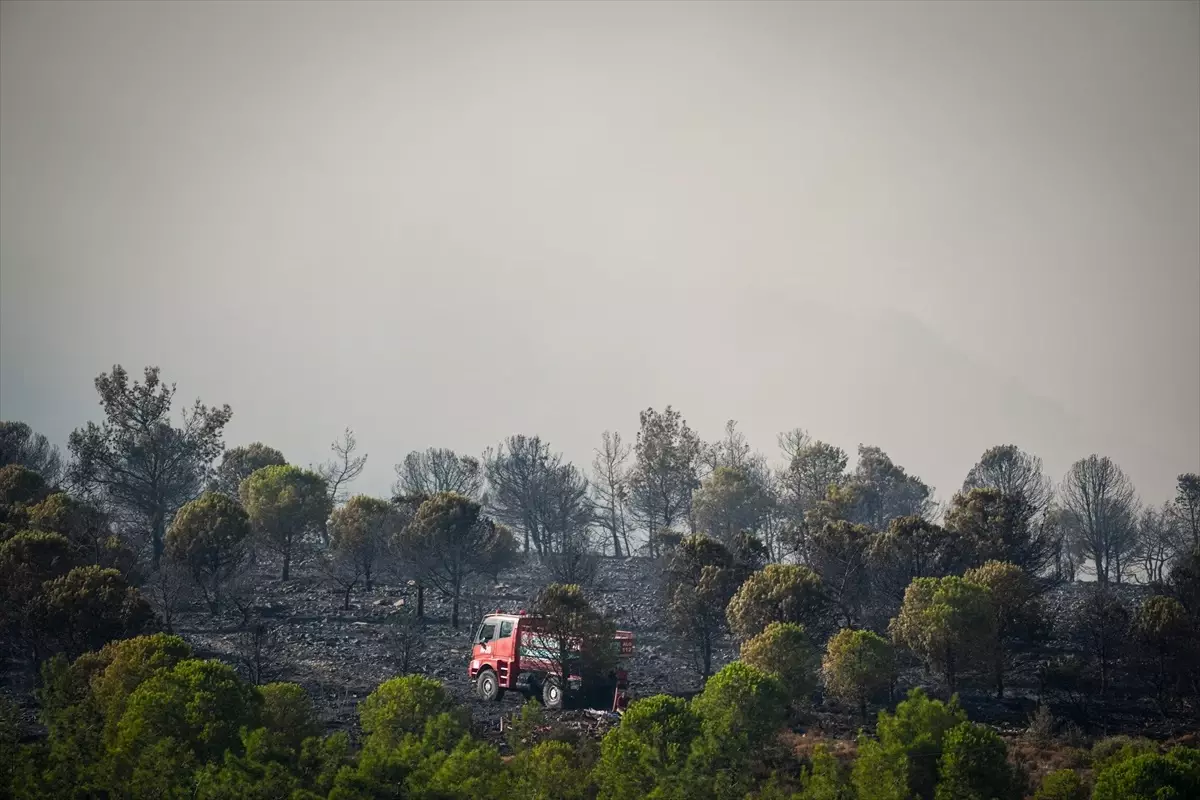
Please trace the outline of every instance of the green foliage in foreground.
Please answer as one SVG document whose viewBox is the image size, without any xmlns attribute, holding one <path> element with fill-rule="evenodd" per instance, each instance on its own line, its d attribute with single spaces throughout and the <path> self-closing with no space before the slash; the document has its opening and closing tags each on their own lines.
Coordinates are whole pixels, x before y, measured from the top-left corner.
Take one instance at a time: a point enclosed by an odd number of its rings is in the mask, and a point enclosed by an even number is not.
<svg viewBox="0 0 1200 800">
<path fill-rule="evenodd" d="M 1155 753 L 1138 755 L 1124 761 L 1117 762 L 1100 773 L 1097 778 L 1093 795 L 1093 800 L 1183 800 L 1200 796 L 1200 751 L 1193 749 L 1177 748 L 1164 755 Z"/>
<path fill-rule="evenodd" d="M 1060 769 L 1046 775 L 1034 796 L 1033 800 L 1086 800 L 1088 795 L 1085 787 L 1078 773 L 1070 769 Z"/>
<path fill-rule="evenodd" d="M 438 682 L 415 675 L 386 681 L 358 706 L 363 739 L 356 748 L 344 732 L 322 737 L 311 700 L 302 687 L 284 682 L 252 687 L 223 663 L 195 659 L 189 646 L 176 636 L 158 634 L 110 643 L 71 662 L 59 656 L 46 664 L 39 696 L 41 718 L 50 733 L 44 742 L 20 745 L 14 708 L 0 703 L 0 796 L 22 798 L 172 798 L 278 800 L 477 800 L 523 798 L 533 800 L 688 800 L 701 797 L 734 800 L 1015 800 L 1027 793 L 1025 775 L 1008 760 L 1005 742 L 990 728 L 969 722 L 954 698 L 947 704 L 914 691 L 890 713 L 881 711 L 875 736 L 860 735 L 857 758 L 846 764 L 821 746 L 799 764 L 780 742 L 789 694 L 777 675 L 737 661 L 718 672 L 691 702 L 665 695 L 636 700 L 598 746 L 552 735 L 537 742 L 541 722 L 554 720 L 530 706 L 513 736 L 515 755 L 509 760 L 470 732 L 468 718 Z M 1169 800 L 1200 796 L 1200 752 L 1178 748 L 1164 755 L 1146 741 L 1115 739 L 1099 744 L 1093 754 L 1095 800 L 1119 798 Z M 1047 776 L 1035 794 L 1044 800 L 1083 800 L 1092 781 L 1066 769 Z"/>
</svg>

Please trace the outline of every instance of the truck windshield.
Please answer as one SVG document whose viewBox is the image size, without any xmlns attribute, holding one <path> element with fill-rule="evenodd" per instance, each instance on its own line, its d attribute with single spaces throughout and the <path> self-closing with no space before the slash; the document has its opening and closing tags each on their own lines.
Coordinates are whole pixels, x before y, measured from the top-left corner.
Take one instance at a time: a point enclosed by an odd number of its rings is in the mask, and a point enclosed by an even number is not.
<svg viewBox="0 0 1200 800">
<path fill-rule="evenodd" d="M 485 644 L 495 638 L 496 624 L 489 622 L 485 622 L 481 626 L 477 635 L 476 643 L 481 644 Z"/>
</svg>

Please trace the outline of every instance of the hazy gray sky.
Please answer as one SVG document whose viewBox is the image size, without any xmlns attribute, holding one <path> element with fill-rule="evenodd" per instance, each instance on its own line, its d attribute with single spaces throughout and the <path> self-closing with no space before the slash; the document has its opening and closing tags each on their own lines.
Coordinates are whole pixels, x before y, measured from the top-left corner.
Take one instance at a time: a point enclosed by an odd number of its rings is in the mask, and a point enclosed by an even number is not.
<svg viewBox="0 0 1200 800">
<path fill-rule="evenodd" d="M 1149 502 L 1168 498 L 1176 473 L 1200 468 L 1200 4 L 1193 2 L 816 3 L 137 3 L 4 2 L 0 11 L 0 412 L 64 442 L 71 428 L 100 416 L 91 378 L 112 366 L 158 364 L 184 397 L 234 406 L 227 443 L 269 442 L 298 464 L 319 460 L 344 425 L 354 426 L 371 462 L 356 489 L 383 494 L 404 452 L 437 444 L 475 453 L 513 432 L 537 433 L 583 464 L 606 427 L 634 437 L 640 408 L 673 404 L 710 440 L 731 416 L 772 457 L 775 432 L 798 425 L 851 451 L 861 442 L 877 444 L 948 497 L 983 449 L 1009 440 L 1042 456 L 1056 481 L 1074 459 L 1099 451 L 1123 465 Z"/>
</svg>

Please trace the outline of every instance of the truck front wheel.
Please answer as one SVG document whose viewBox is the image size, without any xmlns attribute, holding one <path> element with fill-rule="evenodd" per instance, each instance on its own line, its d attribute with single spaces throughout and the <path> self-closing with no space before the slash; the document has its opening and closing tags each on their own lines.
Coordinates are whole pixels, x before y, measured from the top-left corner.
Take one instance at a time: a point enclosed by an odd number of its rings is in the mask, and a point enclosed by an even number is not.
<svg viewBox="0 0 1200 800">
<path fill-rule="evenodd" d="M 482 700 L 492 702 L 500 700 L 503 695 L 503 691 L 499 686 L 495 672 L 490 669 L 485 669 L 480 671 L 476 679 L 476 690 L 478 695 Z"/>
<path fill-rule="evenodd" d="M 553 709 L 561 709 L 563 706 L 563 693 L 561 683 L 558 677 L 554 676 L 549 676 L 544 682 L 542 688 L 542 696 L 543 704 L 546 708 Z"/>
</svg>

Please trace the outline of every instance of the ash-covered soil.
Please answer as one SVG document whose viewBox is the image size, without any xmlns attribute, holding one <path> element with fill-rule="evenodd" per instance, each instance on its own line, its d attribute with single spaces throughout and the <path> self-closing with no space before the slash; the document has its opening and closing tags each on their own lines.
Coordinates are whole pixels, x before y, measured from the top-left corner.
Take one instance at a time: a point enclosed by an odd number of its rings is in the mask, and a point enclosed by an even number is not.
<svg viewBox="0 0 1200 800">
<path fill-rule="evenodd" d="M 357 703 L 381 682 L 403 672 L 395 623 L 402 605 L 415 603 L 411 587 L 404 582 L 386 583 L 353 593 L 350 610 L 342 610 L 342 594 L 301 569 L 300 575 L 285 583 L 265 574 L 257 579 L 257 613 L 270 627 L 266 678 L 299 682 L 310 691 L 330 728 L 354 729 Z M 646 558 L 602 559 L 596 581 L 586 589 L 593 603 L 613 617 L 619 627 L 635 633 L 635 651 L 629 667 L 633 697 L 664 693 L 691 695 L 701 687 L 700 673 L 687 645 L 668 631 L 663 614 L 661 569 L 655 562 Z M 476 698 L 466 676 L 473 632 L 483 614 L 497 610 L 516 611 L 528 607 L 539 590 L 553 579 L 533 561 L 501 574 L 498 581 L 481 581 L 460 605 L 460 629 L 450 627 L 450 603 L 427 590 L 422 645 L 410 656 L 409 671 L 439 679 L 471 710 L 480 734 L 499 734 L 500 717 L 516 714 L 524 698 L 511 692 L 500 703 L 486 703 Z M 959 696 L 972 717 L 1013 733 L 1024 728 L 1039 701 L 1038 666 L 1044 660 L 1070 652 L 1076 647 L 1061 632 L 1035 649 L 1017 653 L 1007 681 L 1006 698 L 996 699 L 987 675 L 964 676 Z M 1107 702 L 1093 705 L 1084 716 L 1069 707 L 1054 708 L 1056 714 L 1100 733 L 1135 731 L 1168 735 L 1179 726 L 1163 718 L 1140 686 L 1116 686 Z M 249 636 L 235 620 L 215 621 L 204 613 L 189 613 L 175 627 L 203 655 L 244 662 Z M 853 735 L 860 723 L 853 711 L 823 700 L 818 693 L 813 710 L 804 717 L 804 725 L 818 727 L 828 735 Z M 1076 618 L 1089 586 L 1070 583 L 1050 591 L 1046 598 L 1051 620 L 1059 624 Z M 946 691 L 917 664 L 909 661 L 899 675 L 897 694 L 917 685 L 939 695 Z M 735 644 L 729 640 L 714 654 L 714 671 L 737 656 Z M 1130 586 L 1118 588 L 1132 608 L 1147 594 L 1144 587 Z M 567 711 L 564 718 L 602 727 L 592 716 Z"/>
<path fill-rule="evenodd" d="M 287 583 L 265 568 L 247 580 L 253 594 L 253 620 L 264 622 L 268 633 L 258 659 L 259 681 L 282 680 L 297 682 L 309 691 L 329 729 L 356 730 L 357 704 L 383 681 L 402 673 L 403 607 L 415 604 L 413 589 L 406 581 L 386 581 L 352 593 L 349 611 L 342 608 L 343 594 L 301 563 Z M 427 590 L 420 646 L 412 649 L 407 670 L 438 679 L 471 710 L 478 734 L 500 741 L 500 719 L 517 713 L 524 698 L 511 692 L 498 704 L 476 699 L 466 676 L 473 633 L 484 613 L 527 609 L 536 593 L 553 579 L 536 563 L 526 563 L 501 574 L 498 580 L 478 582 L 460 605 L 460 628 L 450 626 L 450 603 Z M 635 633 L 635 651 L 629 664 L 633 697 L 664 693 L 692 695 L 702 683 L 690 650 L 667 630 L 663 614 L 661 569 L 653 560 L 602 559 L 596 581 L 586 590 L 594 604 L 612 616 L 619 627 Z M 1025 728 L 1039 700 L 1038 664 L 1076 648 L 1059 630 L 1054 638 L 1035 649 L 1016 654 L 1004 699 L 996 699 L 987 674 L 963 676 L 959 695 L 971 718 L 1013 733 Z M 1134 733 L 1165 738 L 1188 726 L 1160 714 L 1142 686 L 1116 685 L 1105 702 L 1091 702 L 1084 712 L 1051 699 L 1054 714 L 1092 734 Z M 212 617 L 197 605 L 176 617 L 173 629 L 191 643 L 199 656 L 220 658 L 237 666 L 251 680 L 255 679 L 253 636 L 236 613 Z M 861 723 L 854 711 L 822 698 L 818 691 L 813 707 L 797 720 L 797 729 L 819 729 L 824 736 L 852 737 Z M 1068 584 L 1052 590 L 1045 598 L 1053 621 L 1059 625 L 1078 617 L 1077 608 L 1088 592 L 1087 584 Z M 898 697 L 915 685 L 943 697 L 946 691 L 915 662 L 905 663 L 896 687 Z M 594 714 L 570 710 L 554 715 L 556 721 L 585 733 L 598 734 L 614 722 Z M 10 662 L 5 681 L 23 703 L 32 723 L 31 675 L 19 678 Z M 714 672 L 737 655 L 735 644 L 728 640 L 714 655 Z M 1144 587 L 1119 587 L 1132 608 L 1148 593 Z"/>
<path fill-rule="evenodd" d="M 405 606 L 411 609 L 416 601 L 413 588 L 405 582 L 385 583 L 352 592 L 349 611 L 342 608 L 343 595 L 315 574 L 304 574 L 303 568 L 286 583 L 264 573 L 256 577 L 255 615 L 268 626 L 265 678 L 298 682 L 311 693 L 330 728 L 353 729 L 357 704 L 380 683 L 403 672 L 399 624 Z M 473 634 L 483 614 L 500 609 L 512 613 L 529 607 L 535 594 L 552 579 L 534 562 L 501 573 L 497 581 L 482 581 L 460 604 L 460 629 L 451 627 L 451 604 L 434 592 L 426 590 L 422 645 L 410 656 L 409 671 L 438 679 L 471 709 L 480 732 L 499 731 L 500 716 L 516 714 L 524 698 L 510 691 L 500 703 L 486 703 L 474 697 L 467 676 Z M 635 632 L 635 649 L 629 668 L 634 697 L 664 692 L 689 694 L 700 688 L 700 677 L 689 652 L 678 646 L 666 629 L 662 614 L 660 571 L 650 559 L 603 559 L 595 582 L 585 590 L 594 604 L 612 616 L 619 628 Z M 190 642 L 200 656 L 220 658 L 245 669 L 253 654 L 252 635 L 233 617 L 214 618 L 196 609 L 177 618 L 174 630 Z M 714 670 L 735 656 L 731 643 L 718 653 Z M 567 712 L 567 719 L 592 720 L 594 716 Z"/>
</svg>

